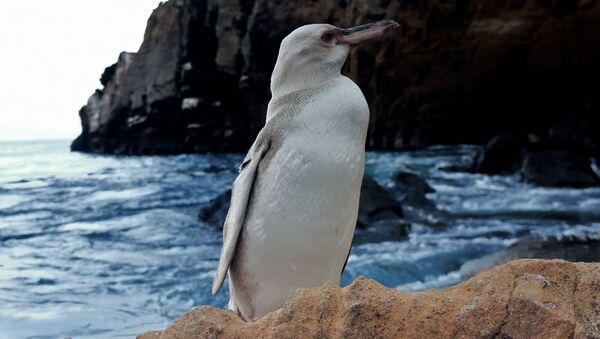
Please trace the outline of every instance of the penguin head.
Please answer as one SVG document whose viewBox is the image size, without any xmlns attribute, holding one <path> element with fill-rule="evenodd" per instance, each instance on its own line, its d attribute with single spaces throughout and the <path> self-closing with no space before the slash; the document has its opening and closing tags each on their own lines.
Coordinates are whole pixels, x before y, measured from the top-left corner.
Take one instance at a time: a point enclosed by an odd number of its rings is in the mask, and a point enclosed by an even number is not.
<svg viewBox="0 0 600 339">
<path fill-rule="evenodd" d="M 282 40 L 280 47 L 277 61 L 271 79 L 271 89 L 274 94 L 306 88 L 340 75 L 341 69 L 351 48 L 365 41 L 379 37 L 389 30 L 399 26 L 394 20 L 384 20 L 372 23 L 344 29 L 327 24 L 312 24 L 299 27 Z"/>
</svg>

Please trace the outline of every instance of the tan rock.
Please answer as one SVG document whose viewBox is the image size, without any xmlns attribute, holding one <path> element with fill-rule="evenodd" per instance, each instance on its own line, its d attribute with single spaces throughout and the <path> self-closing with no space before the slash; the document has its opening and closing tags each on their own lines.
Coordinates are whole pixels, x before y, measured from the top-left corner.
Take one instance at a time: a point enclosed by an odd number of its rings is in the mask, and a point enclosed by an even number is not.
<svg viewBox="0 0 600 339">
<path fill-rule="evenodd" d="M 459 285 L 443 290 L 432 290 L 421 292 L 404 292 L 388 288 L 366 278 L 359 278 L 345 288 L 330 284 L 318 288 L 301 290 L 281 309 L 254 323 L 246 323 L 231 312 L 209 307 L 197 308 L 186 314 L 162 332 L 150 332 L 139 336 L 140 339 L 169 338 L 546 338 L 600 338 L 600 263 L 573 263 L 557 260 L 518 260 L 479 274 Z"/>
</svg>

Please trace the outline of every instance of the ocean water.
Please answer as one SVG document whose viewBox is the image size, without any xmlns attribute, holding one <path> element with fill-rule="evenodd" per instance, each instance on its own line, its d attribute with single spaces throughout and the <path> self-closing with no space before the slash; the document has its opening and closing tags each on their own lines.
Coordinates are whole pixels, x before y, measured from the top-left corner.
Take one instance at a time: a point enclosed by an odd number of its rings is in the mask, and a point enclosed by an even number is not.
<svg viewBox="0 0 600 339">
<path fill-rule="evenodd" d="M 220 232 L 198 223 L 197 209 L 228 188 L 235 177 L 237 167 L 243 156 L 238 154 L 123 157 L 69 153 L 68 141 L 0 142 L 0 306 L 0 338 L 129 338 L 145 331 L 162 328 L 193 307 L 203 305 L 225 306 L 228 297 L 225 289 L 215 297 L 209 293 L 217 263 L 221 242 Z M 524 184 L 513 177 L 443 172 L 440 167 L 467 162 L 476 152 L 473 146 L 454 146 L 399 153 L 368 153 L 367 172 L 383 185 L 395 192 L 392 177 L 398 170 L 405 169 L 422 174 L 436 191 L 428 195 L 444 214 L 430 217 L 444 227 L 415 223 L 406 239 L 377 242 L 361 242 L 353 248 L 341 284 L 346 284 L 362 274 L 387 286 L 405 290 L 418 290 L 450 286 L 463 280 L 458 269 L 466 262 L 505 248 L 519 238 L 528 235 L 595 235 L 600 229 L 600 189 L 543 189 Z"/>
</svg>

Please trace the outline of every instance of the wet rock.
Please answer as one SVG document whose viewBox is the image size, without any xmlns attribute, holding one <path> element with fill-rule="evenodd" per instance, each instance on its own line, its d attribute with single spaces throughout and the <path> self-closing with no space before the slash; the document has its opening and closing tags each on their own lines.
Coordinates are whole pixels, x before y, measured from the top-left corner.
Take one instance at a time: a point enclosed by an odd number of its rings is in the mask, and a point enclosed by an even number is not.
<svg viewBox="0 0 600 339">
<path fill-rule="evenodd" d="M 448 214 L 443 211 L 437 209 L 435 203 L 427 198 L 426 194 L 436 192 L 427 182 L 424 178 L 417 174 L 405 171 L 400 171 L 393 176 L 394 186 L 394 191 L 400 193 L 401 197 L 399 198 L 403 208 L 404 218 L 409 221 L 418 223 L 432 227 L 443 227 L 447 224 Z"/>
<path fill-rule="evenodd" d="M 560 239 L 554 238 L 547 239 L 543 238 L 526 238 L 518 241 L 502 251 L 467 262 L 461 267 L 460 272 L 463 277 L 469 277 L 495 266 L 517 259 L 559 259 L 574 262 L 600 262 L 600 233 L 597 239 L 589 238 L 565 237 Z"/>
<path fill-rule="evenodd" d="M 402 204 L 396 200 L 391 192 L 377 183 L 372 177 L 365 175 L 362 183 L 359 207 L 358 221 L 357 226 L 363 228 L 371 225 L 378 221 L 387 220 L 397 220 L 399 226 L 402 226 L 401 221 L 402 221 L 403 213 Z"/>
<path fill-rule="evenodd" d="M 464 163 L 448 165 L 444 165 L 439 167 L 439 170 L 446 172 L 474 172 L 474 162 L 470 162 L 468 163 Z"/>
<path fill-rule="evenodd" d="M 521 170 L 521 174 L 524 181 L 537 185 L 553 187 L 571 187 L 580 188 L 600 185 L 600 179 L 593 169 L 591 157 L 586 155 L 567 150 L 545 150 L 547 151 L 532 152 L 525 157 Z"/>
<path fill-rule="evenodd" d="M 150 17 L 143 44 L 137 53 L 126 53 L 102 75 L 103 89 L 93 96 L 81 111 L 82 133 L 73 144 L 73 150 L 123 154 L 195 152 L 232 150 L 245 151 L 264 122 L 266 106 L 269 99 L 269 80 L 281 39 L 295 28 L 306 23 L 327 22 L 345 27 L 385 18 L 394 19 L 401 23 L 400 29 L 381 40 L 358 46 L 349 57 L 343 71 L 356 81 L 366 95 L 371 111 L 368 147 L 372 149 L 395 149 L 436 144 L 470 143 L 481 144 L 501 132 L 524 135 L 545 131 L 556 122 L 573 114 L 571 107 L 598 102 L 597 80 L 600 76 L 600 65 L 596 57 L 600 52 L 600 5 L 595 1 L 572 2 L 535 0 L 488 2 L 462 1 L 372 1 L 368 2 L 315 0 L 301 3 L 269 0 L 244 1 L 206 0 L 171 0 L 159 6 Z M 583 114 L 579 120 L 588 127 L 598 120 L 597 114 Z M 581 134 L 561 127 L 572 138 L 578 139 Z M 597 137 L 589 140 L 597 145 Z"/>
<path fill-rule="evenodd" d="M 190 311 L 161 332 L 151 332 L 137 337 L 141 339 L 168 338 L 206 338 L 210 337 L 229 338 L 315 338 L 320 337 L 341 338 L 457 338 L 591 338 L 600 337 L 600 263 L 572 263 L 556 260 L 518 260 L 482 273 L 457 286 L 443 290 L 431 290 L 423 292 L 404 292 L 382 286 L 376 282 L 362 277 L 357 279 L 349 286 L 341 288 L 332 283 L 316 288 L 298 290 L 283 308 L 268 314 L 256 322 L 244 322 L 232 312 L 209 307 L 201 307 Z"/>
<path fill-rule="evenodd" d="M 582 188 L 600 185 L 600 177 L 595 158 L 597 151 L 593 138 L 589 133 L 585 134 L 583 127 L 576 129 L 572 119 L 570 123 L 564 122 L 559 129 L 555 124 L 544 138 L 532 133 L 524 137 L 507 134 L 501 134 L 494 137 L 478 152 L 471 166 L 457 166 L 442 168 L 448 171 L 459 171 L 492 174 L 512 175 L 517 174 L 526 182 L 536 185 L 550 187 L 567 187 Z M 578 131 L 579 137 L 572 136 L 568 131 Z"/>
<path fill-rule="evenodd" d="M 396 200 L 391 192 L 377 183 L 372 177 L 365 175 L 361 189 L 358 218 L 357 224 L 358 228 L 371 228 L 370 234 L 364 234 L 371 239 L 381 236 L 388 238 L 386 240 L 403 238 L 406 235 L 410 226 L 403 218 L 403 208 L 401 203 Z M 200 208 L 199 215 L 200 221 L 212 227 L 221 228 L 225 220 L 229 206 L 230 201 L 231 191 L 229 190 L 221 194 L 204 206 Z"/>
<path fill-rule="evenodd" d="M 529 134 L 525 137 L 508 134 L 500 134 L 490 140 L 476 157 L 473 166 L 468 171 L 489 174 L 519 174 L 524 181 L 540 186 L 555 187 L 571 187 L 580 188 L 600 185 L 600 177 L 594 167 L 594 158 L 598 153 L 598 135 L 595 131 L 600 127 L 600 119 L 592 117 L 600 112 L 593 102 L 582 107 L 574 108 L 572 116 L 560 118 L 541 134 Z"/>
<path fill-rule="evenodd" d="M 226 218 L 230 203 L 231 197 L 231 191 L 230 189 L 225 192 L 219 195 L 204 206 L 201 207 L 198 216 L 199 220 L 205 224 L 211 227 L 218 228 L 222 228 L 224 224 Z"/>
<path fill-rule="evenodd" d="M 508 134 L 499 134 L 489 141 L 478 154 L 474 160 L 473 172 L 489 174 L 514 174 L 521 166 L 524 155 L 524 142 L 523 138 Z"/>
<path fill-rule="evenodd" d="M 202 170 L 206 173 L 217 173 L 225 171 L 231 170 L 230 168 L 226 167 L 218 166 L 214 165 L 210 165 Z"/>
<path fill-rule="evenodd" d="M 403 205 L 408 205 L 419 208 L 435 209 L 434 203 L 430 200 L 426 198 L 426 194 L 435 192 L 435 190 L 429 185 L 425 179 L 418 175 L 410 172 L 400 171 L 394 175 L 393 179 L 394 183 L 394 188 L 398 191 L 402 193 L 401 201 Z"/>
<path fill-rule="evenodd" d="M 404 240 L 407 236 L 411 228 L 411 223 L 401 218 L 392 218 L 388 219 L 379 220 L 365 226 L 359 225 L 355 232 L 352 244 L 357 245 L 368 243 L 375 243 L 387 241 L 397 241 Z"/>
</svg>

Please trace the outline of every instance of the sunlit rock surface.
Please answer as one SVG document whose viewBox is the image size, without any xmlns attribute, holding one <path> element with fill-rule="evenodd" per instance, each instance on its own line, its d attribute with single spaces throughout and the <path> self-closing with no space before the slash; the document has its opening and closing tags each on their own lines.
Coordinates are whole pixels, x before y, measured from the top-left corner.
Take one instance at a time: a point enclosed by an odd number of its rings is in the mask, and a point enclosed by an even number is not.
<svg viewBox="0 0 600 339">
<path fill-rule="evenodd" d="M 296 27 L 307 23 L 326 22 L 345 27 L 386 18 L 399 21 L 402 27 L 382 40 L 365 44 L 354 50 L 343 71 L 357 81 L 368 99 L 372 113 L 368 144 L 371 149 L 394 149 L 446 143 L 485 143 L 498 133 L 513 133 L 581 152 L 586 156 L 598 156 L 599 102 L 597 83 L 600 73 L 600 5 L 597 0 L 557 1 L 522 0 L 518 1 L 404 1 L 284 1 L 262 0 L 233 2 L 226 0 L 171 0 L 157 8 L 150 17 L 143 44 L 138 52 L 122 54 L 117 63 L 107 69 L 102 77 L 103 89 L 95 93 L 81 112 L 83 132 L 73 144 L 73 150 L 127 154 L 245 150 L 263 124 L 269 95 L 269 80 L 281 39 Z"/>
<path fill-rule="evenodd" d="M 164 331 L 147 333 L 138 337 L 142 339 L 165 338 L 311 338 L 323 337 L 336 338 L 457 338 L 594 338 L 600 336 L 600 264 L 571 263 L 563 261 L 518 260 L 482 273 L 457 286 L 443 290 L 431 290 L 423 292 L 404 292 L 384 287 L 371 279 L 359 278 L 343 289 L 332 284 L 314 289 L 301 290 L 282 308 L 253 323 L 246 323 L 231 312 L 208 307 L 194 309 L 176 321 Z"/>
</svg>

